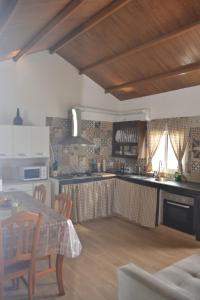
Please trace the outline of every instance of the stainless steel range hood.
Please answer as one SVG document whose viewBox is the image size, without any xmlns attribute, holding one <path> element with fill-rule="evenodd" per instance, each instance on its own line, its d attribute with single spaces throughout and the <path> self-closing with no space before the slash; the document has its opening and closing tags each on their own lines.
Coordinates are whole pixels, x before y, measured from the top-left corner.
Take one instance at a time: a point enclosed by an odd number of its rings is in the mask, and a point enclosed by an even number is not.
<svg viewBox="0 0 200 300">
<path fill-rule="evenodd" d="M 72 108 L 69 112 L 69 119 L 71 119 L 71 125 L 72 127 L 71 136 L 66 136 L 62 143 L 64 145 L 80 145 L 85 146 L 90 145 L 94 145 L 89 141 L 81 136 L 81 112 L 80 110 L 76 108 Z"/>
</svg>

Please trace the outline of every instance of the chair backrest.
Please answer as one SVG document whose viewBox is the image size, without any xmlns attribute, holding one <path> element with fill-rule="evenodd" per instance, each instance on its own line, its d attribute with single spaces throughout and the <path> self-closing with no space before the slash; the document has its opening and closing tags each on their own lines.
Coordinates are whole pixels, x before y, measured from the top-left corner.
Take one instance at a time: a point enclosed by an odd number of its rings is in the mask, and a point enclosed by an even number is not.
<svg viewBox="0 0 200 300">
<path fill-rule="evenodd" d="M 46 201 L 46 187 L 43 184 L 35 186 L 34 191 L 34 195 L 33 193 L 34 198 L 43 203 L 43 205 Z"/>
<path fill-rule="evenodd" d="M 21 212 L 16 214 L 0 222 L 0 262 L 1 266 L 9 266 L 17 263 L 23 261 L 29 261 L 32 263 L 34 262 L 37 243 L 39 239 L 40 228 L 42 217 L 42 215 L 30 212 Z"/>
<path fill-rule="evenodd" d="M 71 215 L 72 206 L 72 202 L 71 198 L 68 194 L 64 193 L 63 193 L 56 195 L 54 199 L 54 209 L 58 212 L 64 216 L 68 219 L 70 219 Z"/>
</svg>

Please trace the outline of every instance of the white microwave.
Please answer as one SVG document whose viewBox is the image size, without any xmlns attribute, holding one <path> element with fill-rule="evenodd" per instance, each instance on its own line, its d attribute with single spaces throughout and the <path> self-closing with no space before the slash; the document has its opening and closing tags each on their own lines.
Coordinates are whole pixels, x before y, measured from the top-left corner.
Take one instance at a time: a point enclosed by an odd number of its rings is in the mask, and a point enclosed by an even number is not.
<svg viewBox="0 0 200 300">
<path fill-rule="evenodd" d="M 47 166 L 29 166 L 27 167 L 22 167 L 20 171 L 20 176 L 23 181 L 39 180 L 43 180 L 47 179 Z"/>
</svg>

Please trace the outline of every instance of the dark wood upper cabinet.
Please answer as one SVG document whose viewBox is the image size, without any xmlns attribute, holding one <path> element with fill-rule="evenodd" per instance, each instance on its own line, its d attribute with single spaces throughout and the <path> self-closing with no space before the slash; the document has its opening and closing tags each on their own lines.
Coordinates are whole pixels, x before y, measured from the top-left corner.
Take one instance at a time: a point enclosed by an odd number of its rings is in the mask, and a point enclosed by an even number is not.
<svg viewBox="0 0 200 300">
<path fill-rule="evenodd" d="M 143 121 L 129 121 L 127 122 L 119 122 L 113 123 L 113 135 L 112 152 L 112 156 L 116 157 L 133 158 L 137 159 L 138 158 L 145 158 L 146 156 L 146 140 L 147 122 Z"/>
</svg>

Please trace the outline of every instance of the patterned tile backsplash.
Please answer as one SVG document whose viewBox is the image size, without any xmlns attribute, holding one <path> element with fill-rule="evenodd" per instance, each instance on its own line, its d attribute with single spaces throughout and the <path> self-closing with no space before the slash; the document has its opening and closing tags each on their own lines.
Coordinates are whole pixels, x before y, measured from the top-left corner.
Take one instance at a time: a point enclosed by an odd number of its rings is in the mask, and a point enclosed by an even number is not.
<svg viewBox="0 0 200 300">
<path fill-rule="evenodd" d="M 189 144 L 190 152 L 190 159 L 191 169 L 191 173 L 200 173 L 200 127 L 192 127 L 190 133 L 190 146 Z"/>
<path fill-rule="evenodd" d="M 58 161 L 59 171 L 66 173 L 77 172 L 83 172 L 91 170 L 91 162 L 95 159 L 106 160 L 107 169 L 110 169 L 114 162 L 119 161 L 129 166 L 135 167 L 134 166 L 137 162 L 131 159 L 115 158 L 111 157 L 112 151 L 112 122 L 102 122 L 83 120 L 81 121 L 82 137 L 87 139 L 95 145 L 93 146 L 89 146 L 73 145 L 65 146 L 58 143 L 63 140 L 65 136 L 69 135 L 71 131 L 71 124 L 70 120 L 61 118 L 47 117 L 46 120 L 46 125 L 50 127 L 50 131 L 51 153 L 51 163 L 54 159 Z"/>
<path fill-rule="evenodd" d="M 51 157 L 51 163 L 54 159 L 58 161 L 59 167 L 59 171 L 70 173 L 73 172 L 83 172 L 91 170 L 91 162 L 95 159 L 106 160 L 107 169 L 110 169 L 114 162 L 118 161 L 124 163 L 128 166 L 135 168 L 137 166 L 144 166 L 146 163 L 145 159 L 141 160 L 114 158 L 111 156 L 112 152 L 112 122 L 105 122 L 82 120 L 81 126 L 82 132 L 82 136 L 92 142 L 95 146 L 71 146 L 73 145 L 65 146 L 61 145 L 60 142 L 71 133 L 71 122 L 69 119 L 50 117 L 46 117 L 46 125 L 50 127 Z M 200 117 L 190 117 L 191 125 L 188 156 L 187 161 L 187 172 L 192 175 L 192 174 L 200 176 Z"/>
</svg>

